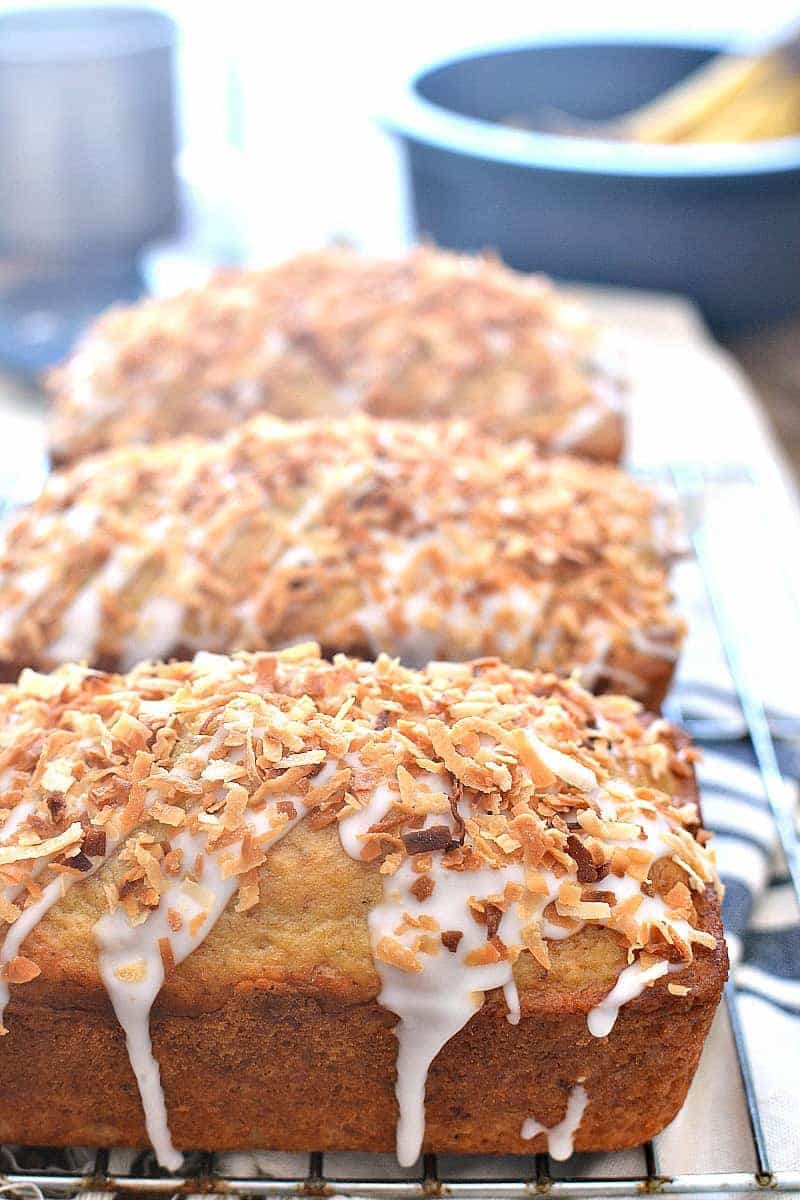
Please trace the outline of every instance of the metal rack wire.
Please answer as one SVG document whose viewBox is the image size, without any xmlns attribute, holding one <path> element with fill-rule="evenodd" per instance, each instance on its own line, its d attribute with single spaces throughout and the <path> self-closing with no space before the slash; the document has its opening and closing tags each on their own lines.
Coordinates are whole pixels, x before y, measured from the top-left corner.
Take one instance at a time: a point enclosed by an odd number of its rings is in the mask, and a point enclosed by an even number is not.
<svg viewBox="0 0 800 1200">
<path fill-rule="evenodd" d="M 159 1170 L 151 1152 L 29 1149 L 0 1146 L 0 1191 L 12 1191 L 23 1200 L 44 1197 L 80 1197 L 84 1200 L 107 1200 L 116 1195 L 135 1194 L 159 1196 L 193 1194 L 256 1197 L 334 1195 L 363 1200 L 422 1200 L 439 1194 L 456 1200 L 528 1200 L 532 1196 L 613 1198 L 651 1194 L 696 1196 L 713 1194 L 800 1193 L 800 1161 L 793 1170 L 773 1170 L 758 1106 L 757 1092 L 740 1018 L 735 982 L 728 981 L 725 999 L 752 1139 L 752 1171 L 731 1170 L 671 1175 L 662 1171 L 656 1145 L 650 1141 L 641 1149 L 639 1169 L 626 1176 L 598 1178 L 590 1174 L 591 1156 L 575 1155 L 562 1174 L 544 1154 L 508 1159 L 442 1159 L 426 1154 L 418 1168 L 404 1172 L 386 1156 L 234 1154 L 187 1153 L 182 1174 L 173 1176 Z M 743 639 L 725 582 L 718 578 L 710 554 L 701 503 L 708 487 L 743 481 L 743 474 L 711 479 L 696 467 L 672 467 L 669 478 L 686 517 L 687 528 L 741 710 L 741 730 L 752 748 L 797 901 L 800 907 L 800 848 L 764 699 L 757 676 L 742 649 Z M 731 737 L 731 723 L 694 722 L 686 720 L 698 740 Z"/>
</svg>

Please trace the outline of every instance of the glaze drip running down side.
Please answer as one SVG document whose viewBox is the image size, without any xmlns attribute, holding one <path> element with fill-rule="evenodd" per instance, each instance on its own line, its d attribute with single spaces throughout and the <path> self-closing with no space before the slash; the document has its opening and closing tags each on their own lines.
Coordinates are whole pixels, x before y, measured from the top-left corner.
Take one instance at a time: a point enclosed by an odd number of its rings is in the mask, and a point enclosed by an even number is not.
<svg viewBox="0 0 800 1200">
<path fill-rule="evenodd" d="M 564 1161 L 572 1155 L 574 1148 L 574 1139 L 580 1127 L 583 1116 L 589 1102 L 589 1098 L 583 1083 L 579 1082 L 569 1091 L 565 1115 L 556 1125 L 548 1127 L 540 1123 L 534 1118 L 528 1118 L 524 1121 L 520 1136 L 525 1140 L 531 1140 L 540 1134 L 545 1134 L 547 1142 L 547 1152 L 555 1161 Z"/>
</svg>

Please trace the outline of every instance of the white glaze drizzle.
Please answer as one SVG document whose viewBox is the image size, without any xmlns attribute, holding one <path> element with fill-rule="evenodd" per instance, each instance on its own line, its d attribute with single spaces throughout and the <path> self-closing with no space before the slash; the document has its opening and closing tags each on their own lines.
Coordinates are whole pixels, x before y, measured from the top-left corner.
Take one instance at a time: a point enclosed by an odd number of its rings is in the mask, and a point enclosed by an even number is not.
<svg viewBox="0 0 800 1200">
<path fill-rule="evenodd" d="M 520 1135 L 524 1140 L 530 1140 L 541 1134 L 545 1134 L 547 1139 L 547 1152 L 555 1161 L 564 1161 L 572 1155 L 574 1148 L 574 1140 L 588 1104 L 588 1093 L 580 1080 L 569 1092 L 565 1115 L 555 1126 L 547 1127 L 532 1117 L 523 1122 Z"/>
<path fill-rule="evenodd" d="M 35 798 L 30 797 L 18 802 L 0 828 L 0 844 L 5 844 L 35 810 L 37 803 Z M 15 949 L 13 941 L 9 943 L 10 930 L 0 948 L 0 965 L 4 965 L 18 954 L 19 943 Z M 4 887 L 1 894 L 6 902 L 13 903 L 22 891 L 21 885 L 10 885 Z M 9 999 L 8 987 L 0 977 L 0 1027 L 2 1027 L 4 1011 Z M 17 918 L 17 925 L 21 918 Z"/>
<path fill-rule="evenodd" d="M 553 773 L 565 782 L 581 791 L 592 792 L 597 789 L 597 780 L 593 771 L 566 754 L 549 745 L 536 736 L 533 732 L 528 731 L 528 737 L 533 745 L 538 756 Z"/>
<path fill-rule="evenodd" d="M 587 1018 L 587 1023 L 590 1033 L 598 1038 L 607 1036 L 614 1027 L 621 1007 L 640 995 L 644 989 L 668 973 L 669 965 L 666 960 L 660 960 L 648 967 L 643 967 L 638 960 L 622 970 L 614 986 L 605 998 L 590 1011 Z"/>
<path fill-rule="evenodd" d="M 4 967 L 18 955 L 23 942 L 36 927 L 46 914 L 61 897 L 71 881 L 66 877 L 53 879 L 43 890 L 38 899 L 27 906 L 9 928 L 0 950 L 0 967 Z M 6 1008 L 10 998 L 9 983 L 0 975 L 0 1028 L 2 1028 Z"/>
<path fill-rule="evenodd" d="M 434 854 L 429 875 L 435 885 L 431 896 L 420 902 L 409 890 L 418 877 L 410 857 L 385 881 L 383 902 L 370 912 L 369 924 L 373 953 L 383 937 L 391 937 L 411 948 L 420 930 L 403 926 L 403 915 L 434 917 L 440 930 L 459 930 L 463 935 L 454 955 L 441 946 L 437 954 L 419 953 L 420 973 L 403 970 L 374 956 L 382 986 L 378 1001 L 401 1018 L 394 1031 L 398 1041 L 396 1093 L 398 1102 L 397 1153 L 401 1165 L 410 1166 L 419 1157 L 424 1139 L 424 1107 L 427 1073 L 438 1052 L 482 1006 L 485 990 L 502 988 L 511 1024 L 520 1021 L 520 1006 L 511 963 L 505 960 L 486 966 L 466 966 L 465 957 L 485 941 L 485 930 L 469 916 L 469 898 L 484 899 L 502 892 L 507 882 L 524 883 L 523 867 L 510 862 L 504 870 L 452 871 L 442 866 L 440 854 Z M 630 800 L 631 786 L 619 783 L 617 798 L 599 789 L 594 771 L 541 740 L 533 730 L 525 730 L 532 747 L 545 765 L 568 784 L 593 796 L 604 819 L 617 819 L 617 800 Z M 587 1016 L 591 1033 L 605 1037 L 614 1024 L 620 1008 L 673 968 L 665 961 L 643 969 L 637 961 L 622 971 L 613 990 Z M 364 834 L 387 814 L 398 793 L 384 784 L 375 790 L 367 805 L 338 822 L 342 846 L 351 857 L 359 858 Z M 658 859 L 670 854 L 668 823 L 661 813 L 636 813 L 636 836 L 614 841 L 621 848 L 637 847 Z M 692 941 L 692 926 L 673 916 L 661 896 L 641 896 L 638 919 L 660 924 L 686 942 Z M 546 893 L 536 899 L 544 938 L 561 939 L 570 936 L 583 921 L 564 926 L 543 917 L 544 910 L 555 900 L 565 877 L 542 871 Z M 588 1101 L 583 1088 L 573 1094 L 565 1121 L 549 1133 L 557 1150 L 566 1147 Z M 641 884 L 632 877 L 609 875 L 595 887 L 610 892 L 620 901 L 641 892 Z M 520 944 L 520 919 L 515 904 L 503 912 L 498 933 L 505 945 Z M 425 773 L 416 779 L 416 786 L 433 791 L 451 791 L 445 777 Z M 468 803 L 461 799 L 461 817 L 470 816 Z"/>
<path fill-rule="evenodd" d="M 485 898 L 496 893 L 516 875 L 512 869 L 500 872 L 488 868 L 460 873 L 440 867 L 435 859 L 431 874 L 436 890 L 430 899 L 420 904 L 407 890 L 417 877 L 410 862 L 404 863 L 385 887 L 383 902 L 370 912 L 369 925 L 374 947 L 383 936 L 393 936 L 405 910 L 415 917 L 424 914 L 434 916 L 443 930 L 459 930 L 464 934 L 454 954 L 441 945 L 436 955 L 420 954 L 424 969 L 416 975 L 382 962 L 375 962 L 382 982 L 379 1002 L 401 1018 L 394 1031 L 398 1041 L 396 1096 L 398 1101 L 397 1158 L 403 1167 L 413 1164 L 421 1152 L 424 1135 L 424 1100 L 428 1071 L 436 1055 L 482 1006 L 486 990 L 508 987 L 513 983 L 511 962 L 505 960 L 485 966 L 465 966 L 466 955 L 486 944 L 486 930 L 468 915 L 469 897 Z M 512 908 L 503 915 L 497 934 L 509 944 L 519 942 L 519 922 Z M 520 1011 L 514 988 L 511 1008 L 515 1015 Z M 518 882 L 524 875 L 520 868 Z"/>
<path fill-rule="evenodd" d="M 124 587 L 141 560 L 141 555 L 124 546 L 113 552 L 99 571 L 81 587 L 72 602 L 63 614 L 59 637 L 47 647 L 49 655 L 56 662 L 80 661 L 95 654 L 102 627 L 102 603 L 104 591 L 115 594 Z"/>
<path fill-rule="evenodd" d="M 63 874 L 50 881 L 44 888 L 40 896 L 25 907 L 9 928 L 0 948 L 0 967 L 4 967 L 18 955 L 23 943 L 53 906 L 77 880 L 74 875 Z M 5 822 L 0 833 L 0 841 L 8 841 L 35 810 L 39 802 L 39 797 L 30 796 L 18 802 Z M 117 848 L 119 841 L 107 831 L 106 850 L 102 857 L 98 857 L 80 878 L 85 879 L 94 874 Z M 10 989 L 7 981 L 0 977 L 0 1028 L 2 1028 L 5 1011 L 10 998 Z M 22 887 L 13 885 L 3 888 L 3 897 L 13 903 L 21 893 Z M 43 858 L 34 865 L 33 872 L 35 877 L 41 874 L 50 860 Z"/>
<path fill-rule="evenodd" d="M 77 880 L 75 876 L 65 874 L 53 879 L 46 885 L 37 899 L 25 907 L 8 930 L 0 950 L 0 966 L 5 966 L 18 955 L 24 941 L 51 909 Z M 82 874 L 81 879 L 88 878 L 100 869 L 119 845 L 119 839 L 107 834 L 105 855 L 96 859 L 88 870 Z M 9 984 L 0 977 L 0 1027 L 2 1027 L 5 1010 L 10 998 Z M 21 887 L 10 887 L 4 891 L 6 898 L 13 901 L 21 892 Z M 35 869 L 35 874 L 39 874 L 45 868 L 47 860 L 42 859 Z M 24 801 L 21 806 L 28 806 L 29 813 L 36 806 L 34 801 Z"/>
<path fill-rule="evenodd" d="M 83 502 L 78 502 L 65 510 L 63 517 L 69 527 L 79 539 L 85 539 L 91 535 L 100 521 L 101 509 L 96 505 Z"/>
<path fill-rule="evenodd" d="M 163 892 L 158 909 L 151 913 L 144 924 L 132 927 L 121 908 L 102 917 L 95 927 L 95 936 L 100 950 L 98 959 L 100 974 L 125 1035 L 130 1062 L 138 1085 L 149 1139 L 160 1164 L 173 1172 L 181 1165 L 182 1156 L 173 1146 L 169 1131 L 166 1106 L 158 1065 L 153 1054 L 149 1028 L 151 1008 L 164 982 L 164 968 L 158 940 L 168 938 L 176 965 L 182 962 L 205 938 L 219 918 L 237 886 L 236 878 L 223 879 L 216 856 L 205 855 L 203 865 L 203 888 L 208 890 L 212 902 L 206 911 L 182 889 L 183 880 L 173 884 Z M 204 852 L 205 834 L 193 835 L 185 832 L 174 838 L 171 844 L 193 862 L 196 854 Z M 138 962 L 144 972 L 140 979 L 122 979 L 116 972 Z M 167 914 L 169 909 L 180 912 L 184 925 L 177 933 L 171 930 Z M 206 919 L 193 934 L 189 932 L 191 920 L 202 911 L 206 912 Z"/>
<path fill-rule="evenodd" d="M 131 581 L 157 549 L 165 543 L 175 522 L 172 517 L 162 516 L 151 523 L 145 542 L 118 546 L 95 573 L 83 583 L 62 617 L 59 637 L 48 646 L 49 655 L 55 662 L 89 660 L 96 654 L 103 626 L 102 606 L 104 594 L 117 596 Z M 139 662 L 166 654 L 179 642 L 186 607 L 170 596 L 158 594 L 146 598 L 140 610 L 134 613 L 135 623 L 123 640 L 120 650 L 121 669 L 128 670 Z M 71 522 L 80 536 L 91 531 L 97 521 L 93 507 L 79 505 L 67 511 L 66 520 L 78 512 L 78 519 Z M 187 551 L 182 557 L 181 569 L 188 586 L 190 572 L 195 565 L 194 556 Z M 81 506 L 87 511 L 85 518 L 80 515 Z"/>
<path fill-rule="evenodd" d="M 485 899 L 502 892 L 508 882 L 524 883 L 523 866 L 511 863 L 505 870 L 485 869 L 457 872 L 443 867 L 440 854 L 434 854 L 429 875 L 435 886 L 432 895 L 420 902 L 409 889 L 419 878 L 409 857 L 385 883 L 382 902 L 371 911 L 368 918 L 373 951 L 384 937 L 394 938 L 410 948 L 420 930 L 412 928 L 398 934 L 404 912 L 415 918 L 432 916 L 441 931 L 457 930 L 463 934 L 454 953 L 439 945 L 437 954 L 419 953 L 420 973 L 406 972 L 375 957 L 375 965 L 381 980 L 379 1003 L 400 1017 L 394 1031 L 398 1041 L 396 1092 L 399 1114 L 397 1129 L 397 1158 L 402 1166 L 412 1165 L 423 1149 L 425 1092 L 429 1068 L 440 1050 L 482 1006 L 486 990 L 503 988 L 512 1023 L 519 1021 L 519 1003 L 511 962 L 504 959 L 488 965 L 469 966 L 464 962 L 468 954 L 486 944 L 486 929 L 469 915 L 469 898 Z M 387 787 L 377 788 L 367 807 L 339 822 L 341 843 L 349 856 L 360 859 L 362 835 L 385 814 L 398 794 Z M 502 915 L 497 934 L 508 945 L 520 944 L 520 929 L 516 906 L 512 906 Z M 432 791 L 449 792 L 449 786 L 440 775 L 421 775 L 415 785 Z M 429 816 L 425 824 L 437 823 Z"/>
<path fill-rule="evenodd" d="M 23 599 L 17 604 L 5 608 L 0 614 L 0 640 L 4 640 L 11 636 L 12 632 L 19 621 L 40 596 L 44 594 L 52 578 L 52 572 L 50 566 L 39 566 L 23 572 L 13 579 L 13 585 L 23 594 Z"/>
<path fill-rule="evenodd" d="M 181 641 L 186 607 L 169 595 L 152 595 L 146 599 L 137 616 L 136 626 L 125 640 L 121 657 L 123 671 L 129 670 L 137 663 L 151 659 L 158 659 L 173 650 Z"/>
<path fill-rule="evenodd" d="M 21 826 L 36 807 L 36 799 L 28 798 L 17 803 L 0 827 L 0 843 L 11 838 L 14 832 Z"/>
<path fill-rule="evenodd" d="M 222 861 L 236 855 L 241 844 L 228 845 L 218 853 L 206 851 L 206 833 L 190 833 L 187 829 L 172 839 L 172 848 L 183 851 L 185 861 L 190 867 L 199 853 L 203 856 L 202 889 L 210 902 L 203 908 L 186 888 L 186 873 L 163 891 L 158 906 L 143 923 L 132 926 L 121 908 L 103 917 L 94 928 L 99 948 L 99 970 L 120 1024 L 125 1032 L 130 1061 L 136 1078 L 143 1107 L 148 1135 L 160 1165 L 176 1171 L 183 1159 L 172 1143 L 159 1068 L 153 1053 L 150 1032 L 150 1012 L 166 977 L 159 943 L 168 940 L 176 966 L 185 960 L 208 936 L 237 889 L 238 877 L 225 875 Z M 294 804 L 296 815 L 275 829 L 269 825 L 276 801 L 259 811 L 247 811 L 244 818 L 264 849 L 271 847 L 304 817 L 306 809 L 300 796 L 281 796 Z M 218 739 L 211 739 L 193 753 L 192 758 L 208 760 Z M 317 777 L 318 784 L 324 783 L 339 765 L 330 759 Z M 170 927 L 169 910 L 178 911 L 184 922 L 177 932 Z M 197 659 L 213 668 L 215 655 L 202 655 Z M 192 918 L 205 911 L 205 920 L 192 930 Z M 125 969 L 133 963 L 140 968 L 131 979 Z M 237 753 L 228 754 L 228 761 L 235 761 Z"/>
</svg>

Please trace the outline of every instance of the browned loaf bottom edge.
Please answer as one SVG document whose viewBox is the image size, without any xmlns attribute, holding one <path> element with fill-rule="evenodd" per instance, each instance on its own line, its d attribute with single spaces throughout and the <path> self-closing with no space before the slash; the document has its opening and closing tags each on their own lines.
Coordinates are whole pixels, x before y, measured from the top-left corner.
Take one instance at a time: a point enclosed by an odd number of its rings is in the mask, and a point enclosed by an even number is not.
<svg viewBox="0 0 800 1200">
<path fill-rule="evenodd" d="M 699 925 L 717 938 L 715 951 L 699 950 L 691 964 L 673 977 L 689 994 L 673 995 L 664 979 L 624 1006 L 609 1037 L 590 1035 L 586 1015 L 610 989 L 613 979 L 592 983 L 597 930 L 562 945 L 579 947 L 573 967 L 581 986 L 552 985 L 525 953 L 520 964 L 521 1023 L 509 1025 L 501 992 L 490 994 L 482 1010 L 441 1050 L 428 1075 L 425 1149 L 431 1152 L 528 1153 L 546 1150 L 544 1134 L 528 1142 L 520 1137 L 522 1122 L 531 1115 L 549 1128 L 563 1119 L 570 1090 L 582 1078 L 590 1100 L 575 1138 L 575 1150 L 612 1150 L 637 1146 L 658 1133 L 674 1117 L 685 1099 L 728 972 L 717 894 L 710 888 L 696 898 Z M 182 967 L 176 969 L 153 1009 L 151 1029 L 175 1145 L 185 1149 L 352 1150 L 382 1152 L 394 1150 L 396 1125 L 394 1016 L 377 1003 L 372 989 L 344 981 L 328 963 L 307 976 L 239 980 L 228 956 L 226 978 L 208 977 L 205 994 L 181 984 Z M 2 1087 L 0 1091 L 0 1140 L 26 1144 L 114 1146 L 147 1146 L 144 1119 L 122 1032 L 91 962 L 58 962 L 58 936 L 44 926 L 34 937 L 44 974 L 11 999 L 7 1012 L 8 1035 L 2 1039 Z M 329 872 L 306 882 L 305 904 L 319 903 L 317 888 L 327 891 L 319 917 L 324 923 L 337 909 Z M 306 846 L 301 826 L 271 853 L 294 857 L 293 878 Z M 340 860 L 337 833 L 326 830 L 332 849 L 334 868 Z M 347 862 L 344 873 L 362 873 L 364 866 Z M 353 911 L 352 922 L 364 923 L 367 911 Z M 222 923 L 207 942 L 224 937 Z"/>
<path fill-rule="evenodd" d="M 660 984 L 623 1008 L 610 1036 L 598 1040 L 587 1031 L 585 996 L 578 1007 L 562 1001 L 529 1008 L 516 1028 L 507 1022 L 503 1000 L 496 995 L 440 1053 L 428 1075 L 425 1149 L 432 1152 L 525 1153 L 547 1149 L 543 1134 L 530 1142 L 520 1139 L 521 1123 L 531 1115 L 549 1127 L 563 1119 L 569 1091 L 582 1076 L 590 1099 L 574 1143 L 577 1150 L 610 1150 L 636 1146 L 658 1133 L 682 1106 L 719 999 L 727 967 L 716 903 L 707 896 L 707 927 L 720 939 L 715 956 L 704 954 L 680 979 L 692 985 L 691 997 L 674 997 Z M 162 1003 L 153 1011 L 152 1032 L 175 1144 L 182 1148 L 393 1151 L 397 1113 L 393 1090 L 395 1054 L 394 1017 L 375 1002 L 352 1005 L 317 988 L 294 992 L 267 984 L 233 991 L 223 1007 L 205 1012 L 168 1011 Z M 85 1005 L 60 1005 L 56 988 L 48 1001 L 8 1007 L 10 1034 L 3 1041 L 3 1084 L 0 1102 L 0 1140 L 20 1143 L 146 1146 L 147 1140 L 138 1094 L 120 1027 L 103 997 L 87 996 Z"/>
<path fill-rule="evenodd" d="M 392 1088 L 396 1043 L 391 1031 L 394 1018 L 375 1003 L 350 1007 L 327 997 L 260 989 L 234 994 L 222 1009 L 204 1014 L 155 1013 L 151 1027 L 175 1143 L 182 1148 L 393 1151 L 397 1109 Z M 555 1010 L 528 1015 L 516 1029 L 507 1023 L 503 1004 L 494 1000 L 440 1052 L 428 1079 L 426 1151 L 527 1153 L 546 1149 L 544 1136 L 524 1142 L 519 1135 L 522 1122 L 531 1115 L 550 1127 L 564 1117 L 567 1095 L 577 1077 L 585 1076 L 590 1102 L 575 1141 L 576 1150 L 619 1149 L 638 1145 L 663 1129 L 682 1105 L 716 1007 L 724 968 L 721 952 L 695 999 L 673 998 L 661 989 L 623 1008 L 611 1036 L 598 1040 L 588 1033 L 584 1013 Z M 120 1028 L 111 1012 L 41 1006 L 9 1011 L 14 1031 L 4 1046 L 3 1096 L 0 1102 L 0 1136 L 4 1142 L 144 1146 L 147 1142 L 138 1095 Z"/>
</svg>

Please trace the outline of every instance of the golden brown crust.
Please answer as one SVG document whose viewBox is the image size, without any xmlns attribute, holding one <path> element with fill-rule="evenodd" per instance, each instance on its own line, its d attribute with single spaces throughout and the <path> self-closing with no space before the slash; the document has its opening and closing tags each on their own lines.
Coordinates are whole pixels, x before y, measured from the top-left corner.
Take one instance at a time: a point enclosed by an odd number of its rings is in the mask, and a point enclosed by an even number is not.
<svg viewBox="0 0 800 1200">
<path fill-rule="evenodd" d="M 238 894 L 191 956 L 169 971 L 153 1012 L 152 1031 L 175 1142 L 185 1147 L 390 1150 L 394 1136 L 394 1017 L 376 1002 L 380 983 L 367 921 L 398 861 L 417 853 L 406 837 L 422 828 L 416 805 L 432 800 L 424 782 L 432 772 L 473 798 L 460 843 L 449 844 L 442 860 L 452 871 L 525 862 L 525 885 L 535 895 L 545 865 L 574 890 L 575 869 L 590 851 L 599 883 L 610 874 L 640 882 L 690 925 L 622 920 L 623 899 L 544 951 L 535 918 L 521 933 L 528 948 L 499 945 L 513 963 L 523 1021 L 511 1027 L 499 992 L 444 1046 L 429 1075 L 427 1149 L 514 1152 L 542 1148 L 519 1137 L 522 1120 L 533 1115 L 548 1126 L 562 1119 L 569 1089 L 583 1078 L 590 1102 L 575 1145 L 582 1150 L 636 1145 L 662 1128 L 681 1104 L 724 982 L 726 963 L 712 857 L 704 845 L 689 740 L 622 697 L 593 697 L 569 681 L 513 670 L 493 660 L 409 672 L 388 661 L 325 663 L 308 646 L 284 653 L 142 668 L 124 678 L 69 667 L 0 690 L 0 760 L 6 809 L 32 799 L 37 805 L 3 847 L 0 883 L 22 879 L 31 849 L 78 826 L 66 857 L 59 854 L 45 869 L 69 872 L 99 828 L 132 830 L 122 851 L 71 887 L 25 939 L 20 954 L 36 971 L 12 991 L 0 1053 L 0 1135 L 5 1141 L 142 1145 L 143 1120 L 121 1033 L 100 980 L 92 929 L 108 904 L 145 926 L 163 881 L 157 868 L 176 830 L 202 821 L 217 846 L 242 834 L 223 822 L 236 803 L 303 795 L 310 812 L 260 862 L 255 897 L 242 903 L 254 881 L 242 875 Z M 633 954 L 679 965 L 680 996 L 663 979 L 624 1006 L 608 1038 L 590 1036 L 585 1015 L 606 996 Z M 396 779 L 399 790 L 388 817 L 369 827 L 359 859 L 345 854 L 336 825 L 371 800 L 382 781 Z M 347 767 L 338 790 L 323 797 L 320 770 L 332 756 Z M 656 829 L 667 853 L 646 850 L 649 828 Z M 142 808 L 153 788 L 168 809 Z M 196 881 L 208 880 L 203 868 L 188 862 Z M 584 881 L 581 903 L 599 899 Z M 422 790 L 402 797 L 413 777 Z M 213 781 L 228 778 L 226 796 Z"/>
<path fill-rule="evenodd" d="M 393 1151 L 397 1113 L 393 1082 L 396 1048 L 392 1016 L 374 1002 L 349 1005 L 323 994 L 291 993 L 268 984 L 232 994 L 221 1008 L 200 1014 L 155 1009 L 152 1031 L 176 1144 L 184 1148 Z M 528 1153 L 545 1149 L 545 1138 L 522 1141 L 519 1128 L 529 1115 L 550 1126 L 563 1119 L 567 1093 L 577 1077 L 584 1076 L 591 1101 L 575 1141 L 576 1150 L 612 1150 L 638 1145 L 663 1129 L 682 1105 L 716 1007 L 726 969 L 719 925 L 720 950 L 714 959 L 705 959 L 707 983 L 690 998 L 674 997 L 659 987 L 624 1008 L 609 1039 L 592 1038 L 579 1006 L 551 1007 L 512 1027 L 499 999 L 492 1001 L 441 1051 L 429 1075 L 426 1106 L 426 1150 L 438 1152 Z M 31 1139 L 31 1097 L 36 1097 L 36 1139 L 50 1145 L 143 1146 L 148 1142 L 122 1033 L 107 1005 L 66 1007 L 56 996 L 54 1005 L 18 1005 L 8 1013 L 14 1031 L 0 1047 L 4 1084 L 0 1101 L 0 1139 L 23 1143 Z"/>
<path fill-rule="evenodd" d="M 55 406 L 50 442 L 53 460 L 60 465 L 109 446 L 162 440 L 186 432 L 215 438 L 259 410 L 289 418 L 346 414 L 357 409 L 390 418 L 468 417 L 499 438 L 529 437 L 547 450 L 578 453 L 598 460 L 617 461 L 623 449 L 622 387 L 598 331 L 543 278 L 519 276 L 492 259 L 463 257 L 424 247 L 397 261 L 370 260 L 343 248 L 308 254 L 266 271 L 227 271 L 203 289 L 110 312 L 92 328 L 71 360 L 49 379 Z"/>
<path fill-rule="evenodd" d="M 627 692 L 655 709 L 669 684 L 684 628 L 671 606 L 666 573 L 673 539 L 668 512 L 653 493 L 614 469 L 569 458 L 536 459 L 527 442 L 502 444 L 459 422 L 423 426 L 361 418 L 285 423 L 257 417 L 218 443 L 184 439 L 154 447 L 123 448 L 89 459 L 50 479 L 41 498 L 16 521 L 0 551 L 0 664 L 7 679 L 27 664 L 47 669 L 66 659 L 84 659 L 110 669 L 181 651 L 271 648 L 313 635 L 329 650 L 369 656 L 383 649 L 419 666 L 433 658 L 462 659 L 495 653 L 520 666 L 579 672 L 586 684 Z"/>
</svg>

